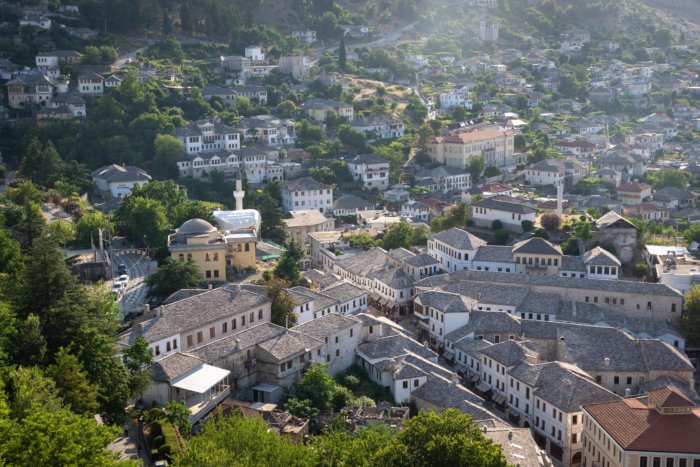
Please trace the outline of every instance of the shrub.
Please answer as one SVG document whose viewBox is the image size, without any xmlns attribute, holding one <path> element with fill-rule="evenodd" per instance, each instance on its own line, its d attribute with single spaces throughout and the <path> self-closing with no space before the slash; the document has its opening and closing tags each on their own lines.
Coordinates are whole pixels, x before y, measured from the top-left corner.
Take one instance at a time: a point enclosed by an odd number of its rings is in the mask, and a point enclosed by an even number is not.
<svg viewBox="0 0 700 467">
<path fill-rule="evenodd" d="M 540 224 L 545 230 L 550 231 L 558 230 L 561 224 L 561 219 L 556 213 L 550 212 L 543 214 L 540 218 Z"/>
<path fill-rule="evenodd" d="M 164 417 L 165 415 L 164 411 L 162 409 L 158 408 L 152 408 L 145 414 L 145 418 L 148 423 L 150 423 Z"/>
<path fill-rule="evenodd" d="M 163 444 L 158 450 L 159 455 L 169 461 L 171 460 L 171 455 L 173 450 L 171 446 L 168 444 Z"/>
<path fill-rule="evenodd" d="M 494 232 L 499 230 L 503 229 L 503 225 L 501 221 L 497 219 L 491 223 L 491 228 Z"/>
<path fill-rule="evenodd" d="M 345 386 L 351 389 L 352 389 L 359 385 L 360 382 L 358 377 L 354 375 L 349 374 L 344 377 L 343 381 Z"/>
<path fill-rule="evenodd" d="M 159 420 L 154 420 L 154 421 L 150 423 L 150 431 L 152 439 L 154 439 L 159 436 L 163 435 L 163 431 L 161 423 Z"/>
<path fill-rule="evenodd" d="M 636 276 L 641 278 L 642 277 L 648 276 L 649 272 L 649 268 L 647 264 L 643 262 L 637 262 L 633 267 L 633 272 Z"/>
<path fill-rule="evenodd" d="M 522 229 L 524 232 L 528 232 L 532 230 L 533 228 L 533 222 L 529 220 L 523 220 L 521 224 Z"/>
<path fill-rule="evenodd" d="M 333 409 L 337 411 L 349 405 L 353 399 L 353 395 L 351 391 L 346 388 L 341 386 L 337 386 L 333 394 L 331 403 L 333 407 Z"/>
<path fill-rule="evenodd" d="M 164 444 L 164 438 L 162 435 L 158 435 L 158 436 L 153 437 L 152 442 L 152 446 L 156 448 L 158 448 Z"/>
<path fill-rule="evenodd" d="M 499 229 L 494 232 L 494 241 L 493 243 L 497 245 L 506 245 L 509 239 L 510 235 L 508 231 L 504 229 Z"/>
<path fill-rule="evenodd" d="M 546 239 L 550 238 L 549 237 L 546 231 L 542 228 L 539 228 L 534 231 L 534 236 L 536 237 L 540 237 Z"/>
</svg>

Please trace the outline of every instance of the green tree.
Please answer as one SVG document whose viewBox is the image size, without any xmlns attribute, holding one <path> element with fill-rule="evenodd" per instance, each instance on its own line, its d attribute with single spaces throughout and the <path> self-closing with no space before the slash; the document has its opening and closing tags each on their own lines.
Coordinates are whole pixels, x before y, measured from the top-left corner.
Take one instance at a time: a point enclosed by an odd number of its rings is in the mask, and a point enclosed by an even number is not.
<svg viewBox="0 0 700 467">
<path fill-rule="evenodd" d="M 164 205 L 161 201 L 132 195 L 125 198 L 115 213 L 115 220 L 121 225 L 125 227 L 132 241 L 141 242 L 145 241 L 150 245 L 156 247 L 161 247 L 165 245 L 167 233 L 171 225 L 168 219 L 166 210 Z"/>
<path fill-rule="evenodd" d="M 265 287 L 267 296 L 272 300 L 271 309 L 271 322 L 281 326 L 290 327 L 296 324 L 297 317 L 294 312 L 295 304 L 291 296 L 285 290 L 289 284 L 284 280 L 273 277 L 266 282 Z"/>
<path fill-rule="evenodd" d="M 65 247 L 67 243 L 73 240 L 75 236 L 75 228 L 73 224 L 59 219 L 52 222 L 48 224 L 48 235 L 52 237 L 57 243 L 63 247 Z"/>
<path fill-rule="evenodd" d="M 47 373 L 55 382 L 59 394 L 65 403 L 70 407 L 73 412 L 89 416 L 95 413 L 99 405 L 97 401 L 99 392 L 97 388 L 90 383 L 79 359 L 65 348 L 61 348 L 55 356 L 56 363 L 47 369 Z"/>
<path fill-rule="evenodd" d="M 483 172 L 485 168 L 485 159 L 480 156 L 470 158 L 467 169 L 471 176 L 474 181 L 478 180 Z"/>
<path fill-rule="evenodd" d="M 59 410 L 63 407 L 62 400 L 58 395 L 54 381 L 47 377 L 39 367 L 20 367 L 10 370 L 9 379 L 12 390 L 9 408 L 13 419 L 21 420 L 33 413 L 40 411 L 52 412 Z"/>
<path fill-rule="evenodd" d="M 461 413 L 456 409 L 447 409 L 440 413 L 423 411 L 405 423 L 404 428 L 386 447 L 381 448 L 377 454 L 377 465 L 394 466 L 408 465 L 433 466 L 461 466 L 503 467 L 507 465 L 499 446 L 486 438 L 470 416 Z"/>
<path fill-rule="evenodd" d="M 190 409 L 181 401 L 174 400 L 165 403 L 164 409 L 170 422 L 177 426 L 180 432 L 184 436 L 189 436 L 192 429 L 192 424 L 190 420 Z"/>
<path fill-rule="evenodd" d="M 268 429 L 268 424 L 261 418 L 248 418 L 239 413 L 235 413 L 227 417 L 214 417 L 204 427 L 201 433 L 190 440 L 184 453 L 175 456 L 175 465 L 186 467 L 199 467 L 203 465 L 256 466 L 271 466 L 275 467 L 292 466 L 310 466 L 316 464 L 316 453 L 303 444 L 293 444 L 288 442 L 273 431 Z"/>
<path fill-rule="evenodd" d="M 148 296 L 164 299 L 178 290 L 198 287 L 202 279 L 201 272 L 195 263 L 191 260 L 185 261 L 180 261 L 168 256 L 158 268 L 156 272 L 149 276 L 146 282 L 148 286 Z"/>
<path fill-rule="evenodd" d="M 155 137 L 154 144 L 155 153 L 154 158 L 154 175 L 160 178 L 167 179 L 176 179 L 179 175 L 179 170 L 176 162 L 182 159 L 182 145 L 178 139 L 170 135 L 159 134 Z"/>
<path fill-rule="evenodd" d="M 386 232 L 382 241 L 383 247 L 388 250 L 399 248 L 408 248 L 411 246 L 410 242 L 412 238 L 413 230 L 412 226 L 403 218 L 399 223 L 392 225 Z"/>
<path fill-rule="evenodd" d="M 304 373 L 300 381 L 294 387 L 293 393 L 296 399 L 301 400 L 309 400 L 312 407 L 317 408 L 321 413 L 328 412 L 333 406 L 333 399 L 337 389 L 338 385 L 328 373 L 328 366 L 322 363 L 314 362 L 310 368 Z"/>
<path fill-rule="evenodd" d="M 148 342 L 140 335 L 133 344 L 125 349 L 122 355 L 122 360 L 130 375 L 130 379 L 129 383 L 132 396 L 141 396 L 147 390 L 151 383 L 151 366 L 153 362 L 153 350 L 148 346 Z"/>
<path fill-rule="evenodd" d="M 341 70 L 345 71 L 347 67 L 347 57 L 345 41 L 345 34 L 341 35 L 341 39 L 338 51 L 338 65 Z"/>
<path fill-rule="evenodd" d="M 685 296 L 685 310 L 679 321 L 679 325 L 681 330 L 688 341 L 695 344 L 700 343 L 700 286 L 694 285 L 688 291 Z"/>
<path fill-rule="evenodd" d="M 101 212 L 93 210 L 85 211 L 75 225 L 74 245 L 87 248 L 93 245 L 99 245 L 99 231 L 101 230 L 105 240 L 109 234 L 114 232 L 112 224 L 107 216 Z"/>
<path fill-rule="evenodd" d="M 690 178 L 690 173 L 678 169 L 664 168 L 655 174 L 650 176 L 653 182 L 653 187 L 658 190 L 662 188 L 669 187 L 687 188 Z"/>
<path fill-rule="evenodd" d="M 552 212 L 548 212 L 541 216 L 539 221 L 541 226 L 547 231 L 551 232 L 559 229 L 561 222 L 561 218 L 557 214 Z"/>
<path fill-rule="evenodd" d="M 280 205 L 280 201 L 274 198 L 269 191 L 259 190 L 249 191 L 244 199 L 247 208 L 259 210 L 261 217 L 261 223 L 260 234 L 262 238 L 268 240 L 281 244 L 285 243 L 286 239 L 286 230 Z"/>
<path fill-rule="evenodd" d="M 303 257 L 304 253 L 300 246 L 292 240 L 287 244 L 287 250 L 283 253 L 282 257 L 278 262 L 273 271 L 274 276 L 293 284 L 297 284 L 301 278 L 301 271 L 299 266 L 299 262 Z"/>
<path fill-rule="evenodd" d="M 315 438 L 312 445 L 319 453 L 319 457 L 324 460 L 324 465 L 351 466 L 367 466 L 380 465 L 376 458 L 379 451 L 389 445 L 395 435 L 395 431 L 385 425 L 373 424 L 361 429 L 357 433 L 352 433 L 344 429 L 325 431 L 323 435 Z"/>
<path fill-rule="evenodd" d="M 510 232 L 509 234 L 508 230 L 501 228 L 503 229 L 499 229 L 494 232 L 494 237 L 493 244 L 500 245 L 506 245 L 510 237 Z"/>
<path fill-rule="evenodd" d="M 25 178 L 36 184 L 47 188 L 52 186 L 62 172 L 63 162 L 54 145 L 50 142 L 43 146 L 37 138 L 32 138 L 24 150 L 18 173 L 20 177 Z"/>
</svg>

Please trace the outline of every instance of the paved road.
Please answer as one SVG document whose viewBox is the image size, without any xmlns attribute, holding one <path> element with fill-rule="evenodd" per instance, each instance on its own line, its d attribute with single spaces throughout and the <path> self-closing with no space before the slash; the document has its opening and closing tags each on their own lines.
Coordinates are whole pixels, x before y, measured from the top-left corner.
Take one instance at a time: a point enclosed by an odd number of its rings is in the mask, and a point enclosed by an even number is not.
<svg viewBox="0 0 700 467">
<path fill-rule="evenodd" d="M 117 251 L 115 254 L 115 275 L 118 264 L 122 263 L 126 265 L 129 278 L 127 289 L 122 295 L 120 300 L 123 310 L 121 317 L 122 320 L 129 311 L 135 311 L 142 308 L 146 297 L 147 288 L 145 282 L 146 277 L 155 271 L 156 263 L 144 254 L 131 252 L 121 252 Z"/>
</svg>

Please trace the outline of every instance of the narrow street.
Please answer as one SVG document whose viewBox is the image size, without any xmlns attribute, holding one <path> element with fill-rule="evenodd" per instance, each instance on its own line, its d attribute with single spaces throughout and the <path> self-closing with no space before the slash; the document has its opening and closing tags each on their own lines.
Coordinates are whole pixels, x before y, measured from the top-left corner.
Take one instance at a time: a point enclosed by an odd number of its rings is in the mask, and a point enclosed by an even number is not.
<svg viewBox="0 0 700 467">
<path fill-rule="evenodd" d="M 156 261 L 151 261 L 149 257 L 145 255 L 145 249 L 138 252 L 131 250 L 120 251 L 118 249 L 115 253 L 115 262 L 114 266 L 116 275 L 116 269 L 121 262 L 126 266 L 129 280 L 126 290 L 122 294 L 120 301 L 123 310 L 120 319 L 123 319 L 129 312 L 141 310 L 145 301 L 147 290 L 145 280 L 151 273 L 155 271 L 156 265 Z"/>
</svg>

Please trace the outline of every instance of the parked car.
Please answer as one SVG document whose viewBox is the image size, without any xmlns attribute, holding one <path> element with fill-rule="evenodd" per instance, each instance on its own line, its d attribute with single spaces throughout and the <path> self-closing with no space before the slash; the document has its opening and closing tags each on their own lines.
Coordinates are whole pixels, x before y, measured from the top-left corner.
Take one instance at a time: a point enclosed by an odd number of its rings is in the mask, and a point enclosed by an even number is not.
<svg viewBox="0 0 700 467">
<path fill-rule="evenodd" d="M 117 299 L 121 294 L 123 290 L 123 286 L 121 282 L 115 282 L 113 285 L 112 289 L 112 293 L 115 299 Z"/>
<path fill-rule="evenodd" d="M 124 263 L 120 263 L 118 266 L 118 270 L 117 271 L 119 275 L 126 274 L 127 272 L 127 268 L 125 264 Z"/>
<path fill-rule="evenodd" d="M 123 274 L 119 276 L 118 281 L 122 284 L 122 288 L 125 290 L 128 284 L 129 278 L 127 274 Z"/>
</svg>

